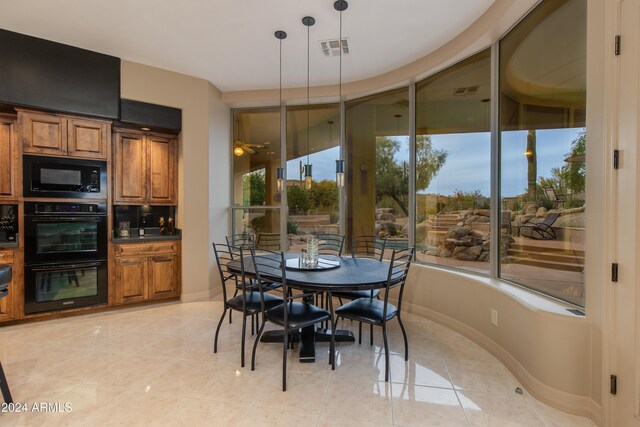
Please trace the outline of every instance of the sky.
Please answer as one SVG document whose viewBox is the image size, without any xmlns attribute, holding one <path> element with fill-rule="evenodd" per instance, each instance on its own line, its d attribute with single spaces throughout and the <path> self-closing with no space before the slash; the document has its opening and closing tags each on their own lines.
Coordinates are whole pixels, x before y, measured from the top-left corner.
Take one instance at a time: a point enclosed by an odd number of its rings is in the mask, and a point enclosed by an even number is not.
<svg viewBox="0 0 640 427">
<path fill-rule="evenodd" d="M 437 135 L 431 135 L 433 148 L 448 152 L 447 160 L 427 189 L 418 192 L 451 195 L 457 190 L 468 192 L 479 190 L 484 196 L 489 197 L 490 193 L 490 132 Z M 527 182 L 527 161 L 525 156 L 527 131 L 502 132 L 502 195 L 509 198 L 526 192 Z M 551 168 L 565 165 L 564 159 L 570 151 L 572 142 L 583 128 L 569 128 L 565 129 L 537 130 L 537 176 L 551 177 Z M 335 180 L 335 160 L 339 158 L 339 146 L 310 155 L 310 161 L 313 166 L 313 176 L 315 181 L 328 180 Z M 409 161 L 408 136 L 393 137 L 400 142 L 401 149 L 394 156 L 398 162 Z M 299 179 L 299 160 L 306 164 L 306 157 L 287 161 L 287 179 Z"/>
</svg>

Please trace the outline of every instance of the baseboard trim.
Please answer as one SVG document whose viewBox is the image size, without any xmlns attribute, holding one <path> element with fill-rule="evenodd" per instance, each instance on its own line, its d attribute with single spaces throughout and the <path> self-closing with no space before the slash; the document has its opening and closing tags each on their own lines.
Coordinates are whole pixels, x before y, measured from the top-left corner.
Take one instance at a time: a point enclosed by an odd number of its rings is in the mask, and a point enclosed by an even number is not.
<svg viewBox="0 0 640 427">
<path fill-rule="evenodd" d="M 403 301 L 403 308 L 408 312 L 437 322 L 465 336 L 481 346 L 488 351 L 504 364 L 522 384 L 529 393 L 537 399 L 557 409 L 577 415 L 589 417 L 600 425 L 601 415 L 601 406 L 587 396 L 577 395 L 558 390 L 543 383 L 530 374 L 511 354 L 497 343 L 470 326 L 446 315 L 430 309 Z"/>
</svg>

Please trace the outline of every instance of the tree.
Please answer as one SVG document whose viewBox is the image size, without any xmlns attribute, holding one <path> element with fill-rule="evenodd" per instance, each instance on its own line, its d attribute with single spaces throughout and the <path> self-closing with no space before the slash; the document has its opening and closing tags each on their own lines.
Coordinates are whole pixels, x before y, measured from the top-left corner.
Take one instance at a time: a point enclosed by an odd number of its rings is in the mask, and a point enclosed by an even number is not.
<svg viewBox="0 0 640 427">
<path fill-rule="evenodd" d="M 265 202 L 265 170 L 262 169 L 257 171 L 248 173 L 243 176 L 243 205 L 262 206 Z"/>
<path fill-rule="evenodd" d="M 309 192 L 300 187 L 296 186 L 291 186 L 287 188 L 287 205 L 291 209 L 293 213 L 297 214 L 302 213 L 308 211 L 311 207 L 311 203 L 309 195 Z"/>
<path fill-rule="evenodd" d="M 338 210 L 338 202 L 339 192 L 335 181 L 324 180 L 313 184 L 313 185 L 309 192 L 312 206 L 313 208 L 325 211 Z"/>
<path fill-rule="evenodd" d="M 376 142 L 376 201 L 380 201 L 386 197 L 391 197 L 397 204 L 406 216 L 408 213 L 408 165 L 404 162 L 396 162 L 395 155 L 400 149 L 400 144 L 398 140 L 387 137 L 379 137 Z M 429 135 L 417 135 L 416 140 L 416 191 L 427 189 L 431 181 L 437 174 L 446 161 L 447 155 L 446 151 L 434 149 Z"/>
<path fill-rule="evenodd" d="M 571 150 L 568 154 L 569 157 L 573 158 L 572 161 L 562 166 L 562 176 L 566 187 L 576 193 L 584 193 L 585 189 L 585 184 L 586 164 L 584 158 L 586 154 L 586 129 L 583 129 L 571 143 Z"/>
</svg>

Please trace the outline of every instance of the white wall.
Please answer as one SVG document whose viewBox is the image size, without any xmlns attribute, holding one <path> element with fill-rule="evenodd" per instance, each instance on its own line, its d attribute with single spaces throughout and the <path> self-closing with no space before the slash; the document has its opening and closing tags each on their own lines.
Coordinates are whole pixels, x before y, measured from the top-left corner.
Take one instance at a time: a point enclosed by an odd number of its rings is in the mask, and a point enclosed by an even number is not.
<svg viewBox="0 0 640 427">
<path fill-rule="evenodd" d="M 228 152 L 229 140 L 229 111 L 222 102 L 220 92 L 205 80 L 123 60 L 121 92 L 123 98 L 163 105 L 182 109 L 183 126 L 179 144 L 179 208 L 177 216 L 177 226 L 182 229 L 182 301 L 208 299 L 217 287 L 217 275 L 212 274 L 214 263 L 211 246 L 212 239 L 218 239 L 226 234 L 227 210 L 229 198 L 229 162 L 225 156 Z M 216 164 L 216 168 L 210 168 L 211 159 Z"/>
</svg>

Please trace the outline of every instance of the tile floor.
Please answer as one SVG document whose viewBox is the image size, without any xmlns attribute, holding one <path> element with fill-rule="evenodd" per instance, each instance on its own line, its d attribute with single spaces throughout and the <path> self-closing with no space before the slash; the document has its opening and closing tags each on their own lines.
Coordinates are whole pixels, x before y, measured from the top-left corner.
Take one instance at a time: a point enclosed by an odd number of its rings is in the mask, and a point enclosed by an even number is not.
<svg viewBox="0 0 640 427">
<path fill-rule="evenodd" d="M 406 314 L 405 322 L 410 340 L 410 361 L 404 362 L 402 339 L 395 321 L 391 328 L 391 383 L 385 383 L 380 331 L 376 330 L 373 347 L 365 334 L 363 345 L 348 343 L 338 346 L 337 370 L 332 372 L 328 363 L 328 344 L 319 344 L 316 364 L 297 363 L 297 350 L 289 351 L 288 392 L 281 393 L 281 344 L 259 344 L 256 371 L 240 367 L 240 317 L 235 315 L 233 324 L 225 323 L 222 328 L 218 355 L 212 352 L 214 329 L 223 304 L 212 302 L 167 304 L 128 309 L 71 318 L 0 328 L 0 357 L 16 402 L 41 403 L 70 403 L 71 412 L 0 413 L 0 426 L 113 425 L 176 426 L 492 426 L 595 426 L 590 420 L 557 411 L 529 396 L 514 393 L 519 383 L 502 364 L 477 345 L 458 334 L 433 322 Z M 352 327 L 351 322 L 344 322 L 340 327 Z M 249 335 L 247 342 L 249 350 L 253 340 Z"/>
</svg>

